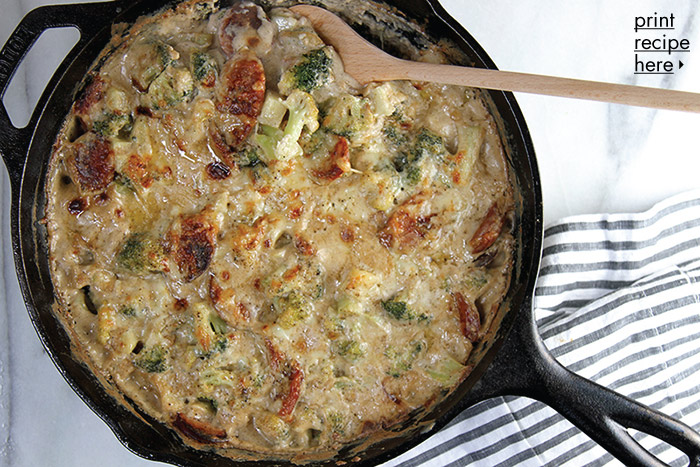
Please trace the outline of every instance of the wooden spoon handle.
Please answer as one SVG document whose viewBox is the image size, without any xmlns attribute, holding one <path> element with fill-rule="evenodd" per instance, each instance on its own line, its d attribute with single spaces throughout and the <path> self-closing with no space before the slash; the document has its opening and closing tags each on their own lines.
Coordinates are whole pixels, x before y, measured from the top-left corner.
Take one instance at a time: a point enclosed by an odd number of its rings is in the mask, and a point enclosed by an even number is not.
<svg viewBox="0 0 700 467">
<path fill-rule="evenodd" d="M 490 89 L 583 99 L 637 106 L 696 112 L 700 112 L 700 94 L 680 91 L 564 78 L 495 70 L 413 62 L 397 59 L 390 64 L 384 63 L 382 73 L 388 79 L 405 79 L 445 83 Z M 393 74 L 393 78 L 387 77 Z"/>
<path fill-rule="evenodd" d="M 326 10 L 309 5 L 297 5 L 291 9 L 308 17 L 315 28 L 325 40 L 333 45 L 342 58 L 346 71 L 360 83 L 365 84 L 373 81 L 406 80 L 425 81 L 490 89 L 583 99 L 654 108 L 696 112 L 700 112 L 700 94 L 671 90 L 572 79 L 505 71 L 408 61 L 396 58 L 371 45 L 339 18 Z"/>
</svg>

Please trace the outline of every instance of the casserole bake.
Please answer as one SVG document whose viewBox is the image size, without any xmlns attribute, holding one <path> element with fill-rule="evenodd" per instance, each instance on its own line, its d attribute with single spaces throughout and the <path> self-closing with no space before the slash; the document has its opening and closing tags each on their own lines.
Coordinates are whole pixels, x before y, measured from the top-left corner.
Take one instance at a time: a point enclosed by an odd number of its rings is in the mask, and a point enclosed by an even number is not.
<svg viewBox="0 0 700 467">
<path fill-rule="evenodd" d="M 52 276 L 63 320 L 74 337 L 76 352 L 119 391 L 152 416 L 174 427 L 188 442 L 237 456 L 240 449 L 303 460 L 307 455 L 331 457 L 346 444 L 377 435 L 451 393 L 477 362 L 469 354 L 491 327 L 509 284 L 512 261 L 512 190 L 497 129 L 477 91 L 422 83 L 395 82 L 361 88 L 343 72 L 340 58 L 314 32 L 307 20 L 283 8 L 268 9 L 242 2 L 221 10 L 211 2 L 192 0 L 143 19 L 116 36 L 86 80 L 59 135 L 49 168 L 46 211 Z M 439 59 L 438 48 L 422 51 L 426 59 Z"/>
<path fill-rule="evenodd" d="M 496 395 L 515 394 L 526 395 L 550 405 L 626 464 L 658 465 L 658 459 L 635 442 L 626 429 L 631 428 L 649 433 L 684 451 L 696 466 L 700 447 L 700 437 L 688 426 L 573 374 L 557 363 L 541 342 L 532 314 L 530 299 L 538 270 L 542 231 L 542 213 L 540 183 L 533 148 L 525 122 L 512 93 L 483 92 L 502 141 L 514 191 L 514 251 L 511 283 L 497 317 L 498 325 L 474 347 L 471 355 L 479 362 L 450 395 L 435 403 L 431 411 L 419 411 L 398 423 L 384 439 L 371 443 L 349 443 L 332 459 L 320 463 L 328 465 L 351 461 L 359 465 L 370 465 L 390 459 L 421 442 L 449 422 L 465 408 Z M 76 88 L 111 37 L 112 27 L 123 22 L 129 24 L 163 6 L 163 2 L 155 0 L 121 0 L 99 3 L 47 6 L 33 11 L 22 20 L 0 53 L 0 90 L 5 93 L 8 82 L 34 40 L 49 27 L 77 26 L 82 36 L 51 79 L 26 128 L 13 127 L 0 100 L 0 150 L 10 175 L 12 191 L 11 219 L 13 250 L 20 285 L 30 317 L 46 350 L 74 391 L 104 420 L 127 448 L 147 458 L 179 465 L 239 465 L 211 450 L 193 449 L 164 424 L 149 415 L 74 356 L 71 339 L 54 311 L 55 298 L 48 259 L 45 222 L 46 186 L 49 154 L 75 97 Z M 427 0 L 388 0 L 384 3 L 365 2 L 348 10 L 346 2 L 326 0 L 324 6 L 339 13 L 362 34 L 392 53 L 414 59 L 410 52 L 424 50 L 428 44 L 440 44 L 451 62 L 473 66 L 496 68 L 486 54 L 461 26 L 446 14 L 436 1 Z M 250 456 L 251 464 L 268 465 L 255 456 Z"/>
</svg>

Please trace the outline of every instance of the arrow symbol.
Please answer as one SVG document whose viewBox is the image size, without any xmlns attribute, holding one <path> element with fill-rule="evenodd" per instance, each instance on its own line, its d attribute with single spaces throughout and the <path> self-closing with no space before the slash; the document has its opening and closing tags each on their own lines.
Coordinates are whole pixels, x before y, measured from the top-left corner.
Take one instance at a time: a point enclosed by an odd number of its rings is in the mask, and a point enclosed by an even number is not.
<svg viewBox="0 0 700 467">
<path fill-rule="evenodd" d="M 682 68 L 684 66 L 683 62 L 679 60 L 679 64 L 678 69 Z"/>
</svg>

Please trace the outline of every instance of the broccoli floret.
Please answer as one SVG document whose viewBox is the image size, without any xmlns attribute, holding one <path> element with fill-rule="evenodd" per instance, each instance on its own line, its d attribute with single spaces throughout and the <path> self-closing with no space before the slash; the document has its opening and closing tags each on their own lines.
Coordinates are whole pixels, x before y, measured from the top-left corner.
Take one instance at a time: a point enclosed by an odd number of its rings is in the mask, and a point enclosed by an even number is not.
<svg viewBox="0 0 700 467">
<path fill-rule="evenodd" d="M 408 151 L 401 151 L 392 161 L 394 166 L 398 172 L 402 172 L 409 167 L 414 166 L 424 157 L 429 156 L 436 157 L 440 157 L 446 153 L 443 139 L 426 128 L 422 128 L 415 138 L 413 143 Z M 386 129 L 395 127 L 385 127 L 385 135 L 388 130 L 391 135 L 392 130 Z"/>
<path fill-rule="evenodd" d="M 427 320 L 430 318 L 424 313 L 416 314 L 405 302 L 394 298 L 389 300 L 381 302 L 382 308 L 393 318 L 400 321 L 410 321 L 417 320 L 419 323 Z"/>
<path fill-rule="evenodd" d="M 327 83 L 330 78 L 330 72 L 333 61 L 325 47 L 308 52 L 303 55 L 300 61 L 285 73 L 280 83 L 280 89 L 292 88 L 296 88 L 306 92 L 310 92 L 315 89 Z"/>
<path fill-rule="evenodd" d="M 150 373 L 161 373 L 167 370 L 167 364 L 166 360 L 167 356 L 167 351 L 164 347 L 157 345 L 147 350 L 142 351 L 138 359 L 134 362 L 136 366 Z"/>
<path fill-rule="evenodd" d="M 417 161 L 426 156 L 440 156 L 446 153 L 443 138 L 426 128 L 422 128 L 416 138 L 413 149 L 413 158 Z"/>
<path fill-rule="evenodd" d="M 408 139 L 405 133 L 400 130 L 397 126 L 390 122 L 385 125 L 383 129 L 383 133 L 387 141 L 393 145 L 399 147 L 407 143 Z"/>
<path fill-rule="evenodd" d="M 160 109 L 177 105 L 188 97 L 191 96 L 194 90 L 194 81 L 192 75 L 189 70 L 181 67 L 169 66 L 153 80 L 148 89 L 148 97 L 150 98 L 151 106 L 155 109 Z"/>
<path fill-rule="evenodd" d="M 406 171 L 406 180 L 409 185 L 415 185 L 419 183 L 421 179 L 421 168 L 415 165 L 410 165 Z"/>
<path fill-rule="evenodd" d="M 218 71 L 216 62 L 211 55 L 203 52 L 194 52 L 191 57 L 191 68 L 194 78 L 205 87 L 210 87 L 214 85 Z"/>
<path fill-rule="evenodd" d="M 133 127 L 133 119 L 132 115 L 118 114 L 114 112 L 108 112 L 101 119 L 94 122 L 93 127 L 94 132 L 104 137 L 117 136 L 123 139 L 127 139 Z"/>
<path fill-rule="evenodd" d="M 391 145 L 398 148 L 403 148 L 407 146 L 409 142 L 408 133 L 407 129 L 403 125 L 405 121 L 403 114 L 400 108 L 396 108 L 384 121 L 383 134 L 386 142 Z"/>
<path fill-rule="evenodd" d="M 179 53 L 171 46 L 161 41 L 157 41 L 152 43 L 142 43 L 133 47 L 129 54 L 133 59 L 136 66 L 129 70 L 134 84 L 140 91 L 146 91 L 155 79 L 170 65 L 179 58 Z"/>
<path fill-rule="evenodd" d="M 366 135 L 369 136 L 371 132 L 365 131 L 375 122 L 375 117 L 371 109 L 368 99 L 346 94 L 345 94 L 334 100 L 328 108 L 325 116 L 323 120 L 323 127 L 328 131 L 334 134 L 345 137 L 356 143 L 361 143 L 362 136 Z"/>
<path fill-rule="evenodd" d="M 399 148 L 398 154 L 393 158 L 392 163 L 397 172 L 402 173 L 405 177 L 405 182 L 409 185 L 415 185 L 420 182 L 422 174 L 419 162 L 425 157 L 442 157 L 447 153 L 442 138 L 426 128 L 422 128 L 413 140 L 412 144 L 408 145 L 408 138 L 402 133 L 393 124 L 389 123 L 384 128 L 384 133 L 387 140 L 392 144 Z"/>
<path fill-rule="evenodd" d="M 310 52 L 304 55 L 301 63 L 297 64 L 294 68 L 295 79 L 299 88 L 308 92 L 322 85 L 328 78 L 330 74 L 330 69 L 332 61 L 324 47 Z"/>
<path fill-rule="evenodd" d="M 179 53 L 171 46 L 163 42 L 156 42 L 155 45 L 156 50 L 160 63 L 160 65 L 164 68 L 168 66 L 174 62 L 179 57 Z"/>
<path fill-rule="evenodd" d="M 118 185 L 127 189 L 131 191 L 135 190 L 134 189 L 133 181 L 126 175 L 122 173 L 116 171 L 115 175 L 114 182 Z"/>
<path fill-rule="evenodd" d="M 225 351 L 228 345 L 228 339 L 224 337 L 220 337 L 214 344 L 210 353 L 212 354 L 218 352 L 220 353 Z"/>
<path fill-rule="evenodd" d="M 255 148 L 249 147 L 235 154 L 234 157 L 239 167 L 247 167 L 252 168 L 260 164 L 265 165 L 260 158 L 258 152 Z"/>
<path fill-rule="evenodd" d="M 299 143 L 303 149 L 303 153 L 308 156 L 321 155 L 321 157 L 326 157 L 332 150 L 331 145 L 335 145 L 337 142 L 337 138 L 333 137 L 333 135 L 329 135 L 328 129 L 320 126 L 317 131 L 312 134 L 302 135 Z"/>
<path fill-rule="evenodd" d="M 127 305 L 123 305 L 119 310 L 122 315 L 129 317 L 133 317 L 137 315 L 136 309 L 133 305 L 129 304 Z"/>
<path fill-rule="evenodd" d="M 395 319 L 400 320 L 411 320 L 414 318 L 414 314 L 407 305 L 405 301 L 398 301 L 391 299 L 393 300 L 383 301 L 381 302 L 382 308 L 391 316 Z"/>
<path fill-rule="evenodd" d="M 118 192 L 124 195 L 132 194 L 137 191 L 133 182 L 128 176 L 124 174 L 119 172 L 115 172 L 114 182 L 116 186 Z"/>
<path fill-rule="evenodd" d="M 343 357 L 352 362 L 355 362 L 364 356 L 364 351 L 363 347 L 361 343 L 355 340 L 347 339 L 349 340 L 343 340 L 337 343 L 335 347 L 337 354 Z"/>
<path fill-rule="evenodd" d="M 277 322 L 282 328 L 289 329 L 295 326 L 296 324 L 305 320 L 310 316 L 309 306 L 305 299 L 299 294 L 295 292 L 292 292 L 285 296 L 275 298 L 273 305 L 278 312 L 280 313 Z"/>
<path fill-rule="evenodd" d="M 412 341 L 407 349 L 402 352 L 397 350 L 393 347 L 389 347 L 385 350 L 385 354 L 393 363 L 392 367 L 386 372 L 391 376 L 398 378 L 403 373 L 411 369 L 415 360 L 425 347 L 422 341 Z"/>
<path fill-rule="evenodd" d="M 155 273 L 162 271 L 166 257 L 164 249 L 161 243 L 157 240 L 143 233 L 132 233 L 122 244 L 117 255 L 116 259 L 119 266 L 129 271 L 136 273 L 142 273 L 146 272 Z"/>
<path fill-rule="evenodd" d="M 283 103 L 288 110 L 288 117 L 284 130 L 263 124 L 259 125 L 262 134 L 256 134 L 255 140 L 268 160 L 287 159 L 300 156 L 303 152 L 298 140 L 305 126 L 310 133 L 314 133 L 319 128 L 318 117 L 318 109 L 311 95 L 298 89 L 292 92 Z"/>
</svg>

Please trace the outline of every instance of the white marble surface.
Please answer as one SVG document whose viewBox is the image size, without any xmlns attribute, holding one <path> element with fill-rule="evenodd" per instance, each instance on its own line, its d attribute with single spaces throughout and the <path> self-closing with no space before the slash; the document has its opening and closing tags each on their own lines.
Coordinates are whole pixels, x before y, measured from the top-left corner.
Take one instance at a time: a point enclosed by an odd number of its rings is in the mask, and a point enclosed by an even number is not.
<svg viewBox="0 0 700 467">
<path fill-rule="evenodd" d="M 700 45 L 699 8 L 696 0 L 574 0 L 566 2 L 555 0 L 442 0 L 443 5 L 482 45 L 501 69 L 624 83 L 700 92 L 700 57 L 694 48 Z M 544 196 L 546 225 L 565 215 L 643 210 L 669 195 L 700 186 L 700 115 L 651 110 L 549 97 L 517 95 L 529 126 L 540 166 Z M 25 312 L 14 269 L 9 232 L 9 183 L 4 166 L 0 177 L 2 230 L 0 301 L 0 466 L 92 466 L 155 465 L 133 455 L 122 447 L 103 422 L 87 408 L 67 386 L 43 350 Z M 655 14 L 674 14 L 677 28 L 668 35 L 683 36 L 691 41 L 691 52 L 670 57 L 684 61 L 684 68 L 672 76 L 634 75 L 634 37 L 634 17 Z M 37 99 L 69 37 L 53 32 L 47 50 L 30 57 L 25 70 L 18 74 L 4 101 L 18 122 L 27 122 L 31 104 Z M 0 44 L 4 42 L 22 16 L 31 9 L 52 0 L 0 0 Z"/>
</svg>

